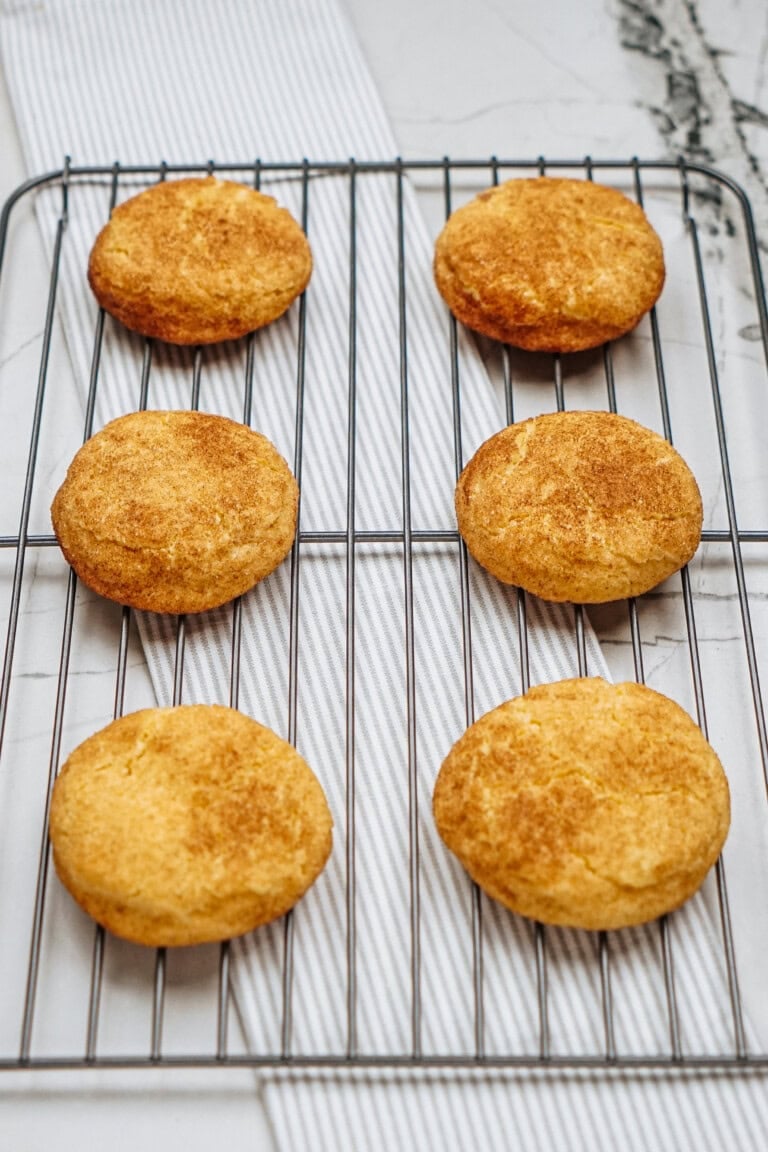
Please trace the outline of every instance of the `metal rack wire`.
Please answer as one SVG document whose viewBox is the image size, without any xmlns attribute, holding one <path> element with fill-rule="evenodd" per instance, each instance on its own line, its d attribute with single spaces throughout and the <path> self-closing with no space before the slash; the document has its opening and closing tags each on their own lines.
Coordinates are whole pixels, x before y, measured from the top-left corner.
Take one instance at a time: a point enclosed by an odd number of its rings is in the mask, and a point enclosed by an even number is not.
<svg viewBox="0 0 768 1152">
<path fill-rule="evenodd" d="M 107 937 L 101 928 L 94 929 L 83 1047 L 56 1054 L 34 1052 L 34 1029 L 49 886 L 48 803 L 61 759 L 77 587 L 73 572 L 60 579 L 64 614 L 44 800 L 29 818 L 30 834 L 40 839 L 33 906 L 26 917 L 28 959 L 24 995 L 16 1013 L 18 1034 L 2 1041 L 1 1068 L 246 1065 L 272 1067 L 768 1068 L 768 1052 L 750 1044 L 739 984 L 738 960 L 723 861 L 717 863 L 716 880 L 723 962 L 727 977 L 732 1046 L 713 1055 L 686 1052 L 681 1037 L 674 944 L 666 916 L 658 925 L 669 1037 L 665 1052 L 623 1053 L 616 1036 L 611 933 L 595 938 L 603 1043 L 596 1052 L 563 1054 L 552 1049 L 549 1017 L 548 931 L 542 925 L 532 927 L 536 974 L 537 1045 L 533 1051 L 486 1051 L 484 1002 L 483 896 L 472 890 L 474 1052 L 462 1056 L 424 1052 L 419 862 L 414 565 L 415 548 L 449 545 L 456 552 L 463 638 L 464 701 L 466 725 L 475 719 L 471 561 L 452 524 L 415 527 L 411 500 L 412 445 L 409 413 L 408 252 L 403 196 L 405 181 L 421 181 L 448 215 L 456 203 L 457 187 L 496 183 L 511 171 L 576 171 L 588 180 L 597 175 L 627 179 L 640 204 L 650 179 L 678 197 L 690 244 L 691 283 L 700 315 L 727 523 L 704 530 L 703 543 L 726 546 L 738 595 L 744 658 L 752 697 L 752 722 L 760 761 L 749 768 L 768 778 L 768 739 L 744 550 L 768 542 L 768 526 L 741 527 L 700 230 L 713 196 L 727 202 L 748 269 L 764 358 L 768 356 L 768 325 L 760 258 L 751 209 L 743 192 L 729 178 L 696 164 L 632 161 L 489 160 L 65 167 L 29 181 L 8 200 L 0 222 L 0 261 L 19 242 L 14 228 L 17 213 L 41 190 L 58 189 L 60 209 L 51 251 L 44 325 L 35 393 L 30 395 L 29 439 L 16 529 L 0 535 L 0 551 L 14 561 L 3 571 L 8 607 L 0 701 L 0 742 L 24 684 L 15 676 L 15 653 L 31 556 L 57 546 L 50 532 L 31 532 L 47 397 L 51 390 L 51 364 L 61 265 L 71 201 L 93 182 L 109 183 L 111 210 L 125 181 L 149 183 L 179 174 L 215 172 L 259 185 L 266 176 L 300 181 L 303 227 L 311 212 L 313 182 L 329 177 L 344 181 L 349 200 L 346 522 L 331 530 L 306 530 L 300 523 L 290 560 L 287 738 L 296 744 L 298 706 L 300 571 L 305 550 L 323 546 L 342 547 L 345 569 L 346 1042 L 342 1049 L 305 1055 L 293 1052 L 294 921 L 290 913 L 284 920 L 280 1050 L 253 1055 L 230 1042 L 232 952 L 229 942 L 220 946 L 216 978 L 216 1036 L 192 1053 L 168 1054 L 163 1046 L 168 957 L 164 949 L 155 952 L 149 1049 L 143 1054 L 109 1056 L 98 1052 Z M 402 559 L 408 768 L 410 951 L 410 1044 L 402 1052 L 378 1055 L 360 1051 L 357 1030 L 358 978 L 356 965 L 356 559 L 361 548 L 374 544 L 394 545 Z M 356 521 L 357 244 L 358 185 L 373 173 L 392 177 L 397 235 L 402 523 L 363 530 Z M 705 734 L 709 732 L 697 633 L 696 593 L 688 570 L 680 574 L 696 717 Z M 301 486 L 306 387 L 306 294 L 298 304 L 294 471 Z M 114 717 L 125 709 L 130 650 L 136 636 L 130 609 L 123 609 L 114 639 Z M 447 321 L 456 475 L 466 454 L 462 445 L 462 372 L 456 321 Z M 649 319 L 663 434 L 673 439 L 665 365 L 665 348 L 655 310 Z M 93 433 L 106 317 L 97 315 L 82 437 Z M 638 601 L 626 605 L 634 678 L 646 681 L 646 652 Z M 241 685 L 242 601 L 233 605 L 229 703 L 237 707 Z M 501 374 L 507 423 L 516 418 L 513 352 L 496 346 L 492 351 Z M 515 612 L 521 659 L 521 690 L 529 688 L 528 597 L 517 591 Z M 187 621 L 180 616 L 175 627 L 173 703 L 182 702 Z M 253 411 L 254 345 L 249 336 L 245 352 L 242 419 L 250 424 Z M 540 358 L 550 364 L 556 408 L 565 409 L 568 361 L 559 356 Z M 584 611 L 575 605 L 572 625 L 580 675 L 588 674 Z M 604 385 L 610 411 L 618 411 L 614 348 L 602 350 Z M 139 407 L 147 407 L 155 350 L 151 341 L 144 342 Z M 190 407 L 199 406 L 204 350 L 196 349 L 190 391 Z M 23 769 L 1 742 L 2 772 Z M 0 287 L 9 276 L 0 262 Z"/>
</svg>

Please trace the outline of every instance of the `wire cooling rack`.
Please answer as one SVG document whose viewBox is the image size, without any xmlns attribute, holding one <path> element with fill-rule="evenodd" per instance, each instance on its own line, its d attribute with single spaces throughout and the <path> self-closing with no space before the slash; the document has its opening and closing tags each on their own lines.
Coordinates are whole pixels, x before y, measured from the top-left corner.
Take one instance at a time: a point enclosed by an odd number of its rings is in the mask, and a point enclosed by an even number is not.
<svg viewBox="0 0 768 1152">
<path fill-rule="evenodd" d="M 66 167 L 27 182 L 7 201 L 0 226 L 0 415 L 6 462 L 0 531 L 5 639 L 0 699 L 0 958 L 5 974 L 0 1002 L 0 1065 L 3 1069 L 231 1065 L 279 1068 L 335 1067 L 768 1068 L 758 960 L 768 934 L 763 906 L 768 874 L 764 785 L 768 756 L 761 684 L 768 638 L 767 479 L 760 434 L 768 412 L 768 317 L 751 206 L 741 189 L 722 174 L 685 162 L 492 160 L 125 167 Z M 61 559 L 46 516 L 50 496 L 77 444 L 98 426 L 106 341 L 117 326 L 93 305 L 88 380 L 74 367 L 61 333 L 85 322 L 66 302 L 71 277 L 85 277 L 84 265 L 67 259 L 71 216 L 97 188 L 102 224 L 118 199 L 160 179 L 209 172 L 261 186 L 294 187 L 296 211 L 311 238 L 317 187 L 332 180 L 344 190 L 347 264 L 343 317 L 346 409 L 336 413 L 344 445 L 343 488 L 338 523 L 301 523 L 286 575 L 286 736 L 297 743 L 300 698 L 302 569 L 332 554 L 342 566 L 344 763 L 341 841 L 344 918 L 340 1040 L 320 1050 L 298 1051 L 293 1039 L 302 1007 L 293 991 L 300 944 L 289 914 L 271 936 L 279 950 L 276 1043 L 254 1052 L 233 1029 L 233 944 L 180 954 L 132 948 L 93 927 L 60 890 L 49 864 L 46 817 L 53 780 L 67 750 L 112 716 L 153 699 L 133 613 L 85 596 Z M 661 994 L 656 1043 L 632 1032 L 632 1009 L 621 1000 L 622 933 L 579 934 L 577 961 L 587 972 L 597 1026 L 591 1042 L 569 1047 L 558 1032 L 553 970 L 564 963 L 555 930 L 530 925 L 530 1029 L 526 1042 L 489 1045 L 487 925 L 500 913 L 472 888 L 467 997 L 471 1037 L 465 1050 L 430 1050 L 423 1042 L 431 1001 L 424 995 L 420 786 L 416 762 L 423 711 L 417 711 L 419 616 L 414 606 L 414 560 L 435 548 L 454 564 L 463 707 L 457 732 L 480 711 L 475 628 L 477 573 L 449 517 L 427 524 L 414 512 L 412 378 L 417 354 L 409 327 L 411 247 L 405 198 L 414 184 L 432 232 L 457 204 L 493 182 L 532 172 L 569 174 L 616 184 L 643 204 L 664 238 L 669 277 L 661 302 L 633 336 L 593 353 L 567 357 L 522 354 L 481 339 L 479 349 L 501 404 L 499 424 L 549 408 L 602 407 L 636 416 L 674 440 L 699 477 L 708 512 L 701 550 L 687 570 L 644 598 L 592 610 L 567 609 L 578 673 L 588 673 L 588 635 L 593 625 L 613 671 L 669 692 L 687 705 L 725 760 L 734 790 L 734 829 L 709 885 L 726 1032 L 709 1048 L 686 1043 L 686 1020 L 700 1011 L 676 946 L 675 913 L 654 926 Z M 408 861 L 404 896 L 409 927 L 404 1039 L 380 1051 L 359 1038 L 357 730 L 360 723 L 358 559 L 375 547 L 390 551 L 402 580 L 403 763 L 408 783 L 402 830 Z M 399 399 L 394 430 L 400 456 L 398 514 L 389 522 L 361 525 L 358 513 L 358 361 L 362 345 L 376 338 L 362 329 L 358 300 L 358 215 L 372 180 L 385 181 L 391 200 L 397 297 L 395 344 Z M 313 285 L 293 310 L 292 463 L 300 482 L 313 404 L 308 371 L 307 321 Z M 443 329 L 450 458 L 456 475 L 466 460 L 464 334 L 446 314 Z M 531 598 L 515 590 L 505 602 L 512 616 L 500 643 L 518 645 L 521 691 L 531 683 L 529 640 Z M 247 668 L 242 658 L 243 601 L 225 610 L 230 704 L 238 705 Z M 252 421 L 259 346 L 250 336 L 231 354 L 239 367 L 240 417 Z M 173 651 L 172 700 L 182 702 L 190 622 L 182 617 L 166 626 Z M 140 382 L 134 407 L 148 406 L 163 350 L 147 340 L 140 345 Z M 195 349 L 180 365 L 189 375 L 189 405 L 199 407 L 209 349 Z M 195 1032 L 174 1030 L 194 999 Z"/>
</svg>

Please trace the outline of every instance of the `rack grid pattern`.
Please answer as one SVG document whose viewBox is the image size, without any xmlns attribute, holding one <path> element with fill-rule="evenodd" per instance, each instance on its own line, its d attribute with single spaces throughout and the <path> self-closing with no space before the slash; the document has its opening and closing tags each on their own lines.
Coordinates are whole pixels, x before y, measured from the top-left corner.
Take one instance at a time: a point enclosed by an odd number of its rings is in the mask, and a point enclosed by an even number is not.
<svg viewBox="0 0 768 1152">
<path fill-rule="evenodd" d="M 14 679 L 14 655 L 31 555 L 57 546 L 54 535 L 29 531 L 50 375 L 61 261 L 71 200 L 91 181 L 110 182 L 112 207 L 124 180 L 152 182 L 179 174 L 214 173 L 260 185 L 266 173 L 301 180 L 304 225 L 311 210 L 313 181 L 329 176 L 346 181 L 349 197 L 348 397 L 346 523 L 329 532 L 299 529 L 290 559 L 290 597 L 288 739 L 296 743 L 301 559 L 308 549 L 326 544 L 346 550 L 346 872 L 347 1042 L 345 1050 L 305 1056 L 292 1052 L 294 934 L 291 914 L 284 919 L 281 1046 L 278 1052 L 260 1056 L 236 1051 L 231 1044 L 230 943 L 220 945 L 215 1039 L 194 1054 L 172 1055 L 163 1046 L 167 953 L 157 949 L 154 965 L 151 1036 L 145 1055 L 118 1057 L 100 1055 L 98 1037 L 107 939 L 102 928 L 94 928 L 89 999 L 82 1052 L 37 1056 L 34 1041 L 40 961 L 50 879 L 46 813 L 60 761 L 76 600 L 76 579 L 71 571 L 61 589 L 65 608 L 55 707 L 50 718 L 50 765 L 42 823 L 33 827 L 40 844 L 34 902 L 28 913 L 28 958 L 25 993 L 18 1012 L 17 1053 L 0 1058 L 0 1068 L 246 1065 L 288 1069 L 313 1067 L 616 1068 L 768 1068 L 768 1054 L 750 1049 L 738 980 L 738 961 L 724 867 L 718 861 L 716 881 L 733 1046 L 715 1056 L 685 1053 L 681 1038 L 674 947 L 667 917 L 657 925 L 667 1007 L 668 1051 L 664 1054 L 625 1055 L 616 1042 L 610 932 L 595 937 L 604 1046 L 594 1054 L 564 1055 L 551 1049 L 549 1020 L 547 928 L 534 925 L 538 1027 L 537 1052 L 489 1054 L 484 1045 L 483 897 L 475 887 L 472 902 L 473 985 L 475 1053 L 464 1058 L 423 1053 L 417 803 L 413 569 L 414 546 L 447 545 L 456 550 L 462 620 L 466 722 L 474 720 L 471 563 L 453 525 L 414 528 L 411 508 L 407 268 L 407 244 L 402 182 L 426 179 L 449 215 L 464 176 L 498 183 L 509 169 L 546 173 L 578 169 L 586 180 L 614 172 L 628 178 L 641 205 L 649 177 L 677 188 L 690 244 L 691 281 L 700 313 L 725 502 L 726 523 L 705 529 L 702 541 L 728 548 L 743 630 L 743 656 L 749 680 L 760 773 L 768 772 L 768 744 L 745 550 L 768 541 L 768 526 L 740 528 L 707 278 L 705 274 L 697 204 L 726 198 L 736 216 L 753 287 L 763 355 L 768 355 L 768 324 L 758 245 L 749 203 L 742 191 L 723 175 L 694 164 L 638 161 L 482 161 L 302 162 L 291 164 L 78 167 L 73 164 L 25 183 L 6 204 L 0 224 L 0 260 L 14 241 L 14 214 L 41 189 L 59 188 L 61 209 L 53 245 L 36 391 L 31 396 L 31 429 L 17 531 L 0 536 L 0 549 L 14 560 L 4 583 L 8 619 L 0 689 L 0 740 L 23 683 Z M 356 554 L 362 546 L 385 543 L 400 549 L 403 564 L 408 732 L 411 956 L 411 1046 L 399 1054 L 378 1057 L 360 1052 L 356 1036 L 355 729 Z M 402 524 L 363 531 L 356 526 L 356 363 L 359 320 L 356 305 L 356 210 L 358 185 L 371 173 L 391 175 L 398 225 L 402 486 Z M 688 571 L 681 578 L 696 718 L 707 734 L 707 713 L 699 659 L 696 596 Z M 306 296 L 298 304 L 294 472 L 301 485 L 306 353 Z M 114 643 L 114 716 L 123 713 L 134 624 L 131 611 L 125 608 Z M 448 322 L 456 474 L 462 468 L 461 379 L 457 324 Z M 672 419 L 665 380 L 665 351 L 655 310 L 649 318 L 663 431 L 672 440 Z M 82 436 L 93 433 L 105 318 L 99 313 Z M 232 604 L 230 704 L 237 708 L 241 675 L 242 603 Z M 626 604 L 635 678 L 644 682 L 646 656 L 637 601 Z M 187 624 L 183 616 L 175 623 L 174 703 L 181 703 Z M 511 350 L 497 346 L 508 423 L 516 418 Z M 522 691 L 529 686 L 526 594 L 518 590 L 516 623 L 522 657 Z M 241 419 L 251 422 L 254 372 L 253 340 L 248 336 Z M 613 349 L 608 344 L 602 354 L 607 409 L 618 410 Z M 564 357 L 548 357 L 557 410 L 566 408 Z M 587 672 L 584 612 L 577 604 L 572 615 L 580 675 Z M 153 342 L 144 343 L 140 406 L 146 408 L 153 365 Z M 198 408 L 204 350 L 195 350 L 190 405 Z M 1 771 L 17 770 L 6 753 Z"/>
</svg>

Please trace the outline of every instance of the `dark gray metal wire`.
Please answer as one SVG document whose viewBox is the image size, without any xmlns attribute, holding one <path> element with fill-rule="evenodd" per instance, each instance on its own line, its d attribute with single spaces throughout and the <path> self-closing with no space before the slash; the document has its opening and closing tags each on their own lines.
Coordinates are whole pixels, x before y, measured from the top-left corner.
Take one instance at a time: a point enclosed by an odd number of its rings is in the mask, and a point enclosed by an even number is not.
<svg viewBox="0 0 768 1152">
<path fill-rule="evenodd" d="M 160 947 L 156 952 L 153 994 L 151 1029 L 150 1061 L 157 1064 L 162 1058 L 162 1033 L 166 984 L 166 965 L 167 955 L 165 947 Z"/>
<path fill-rule="evenodd" d="M 759 676 L 740 543 L 738 539 L 736 510 L 730 466 L 707 291 L 696 221 L 690 212 L 690 190 L 685 167 L 681 165 L 683 209 L 691 240 L 709 368 L 713 406 L 717 430 L 725 497 L 732 536 L 732 551 L 738 590 L 747 660 L 750 676 L 764 775 L 768 782 L 768 747 Z M 742 1011 L 723 857 L 716 863 L 716 876 L 720 908 L 725 959 L 733 1022 L 736 1059 L 743 1060 L 748 1052 Z M 685 568 L 681 573 L 687 622 L 689 631 L 692 669 L 698 720 L 705 737 L 708 732 L 693 603 L 688 572 Z"/>
<path fill-rule="evenodd" d="M 482 895 L 478 886 L 472 883 L 472 896 L 473 985 L 475 1026 L 475 1056 L 480 1060 L 484 1055 L 485 1041 L 483 982 Z M 463 540 L 459 540 L 459 560 L 464 666 L 465 706 L 465 719 L 467 728 L 474 722 L 474 705 L 469 568 L 467 548 Z M 449 323 L 450 360 L 454 439 L 454 463 L 457 479 L 463 467 L 460 378 L 457 323 L 451 315 Z M 446 159 L 444 169 L 444 205 L 446 219 L 452 211 L 451 176 L 450 162 Z"/>
<path fill-rule="evenodd" d="M 613 1062 L 616 1058 L 616 1049 L 613 1013 L 613 1003 L 609 938 L 604 930 L 598 933 L 598 958 L 600 974 L 601 998 L 606 1059 Z M 588 667 L 583 604 L 574 604 L 574 623 L 578 672 L 579 677 L 586 677 L 589 673 Z M 556 397 L 557 411 L 562 412 L 565 408 L 565 395 L 561 356 L 557 353 L 553 358 L 554 382 Z M 612 355 L 609 344 L 604 347 L 604 362 L 609 393 L 609 402 L 613 401 L 615 411 L 615 393 L 613 389 Z M 587 158 L 585 165 L 588 180 L 592 178 L 591 161 Z"/>
<path fill-rule="evenodd" d="M 86 1034 L 86 1061 L 91 1062 L 95 1061 L 102 987 L 105 945 L 105 932 L 101 925 L 95 925 Z M 93 430 L 95 407 L 104 331 L 105 313 L 101 307 L 98 312 L 85 421 L 84 440 L 90 436 Z M 117 661 L 117 671 L 113 715 L 115 719 L 123 713 L 127 667 L 127 658 L 130 623 L 130 609 L 124 608 L 121 615 L 121 625 Z M 116 206 L 119 177 L 119 166 L 116 162 L 113 166 L 109 203 L 109 216 Z"/>
<path fill-rule="evenodd" d="M 356 796 L 355 761 L 355 655 L 356 622 L 355 573 L 356 549 L 355 519 L 356 499 L 357 327 L 357 187 L 355 162 L 350 164 L 349 205 L 349 289 L 347 459 L 346 594 L 346 749 L 346 905 L 347 927 L 346 953 L 347 981 L 347 1057 L 353 1060 L 357 1053 L 357 987 L 356 964 L 357 933 L 356 906 L 356 848 L 355 825 Z"/>
<path fill-rule="evenodd" d="M 216 1041 L 217 1060 L 225 1061 L 227 1056 L 230 995 L 230 966 L 231 952 L 230 941 L 222 941 L 219 953 Z M 233 604 L 229 706 L 237 710 L 239 704 L 242 634 L 242 597 L 237 597 Z M 253 400 L 254 356 L 255 335 L 251 332 L 246 339 L 246 358 L 242 422 L 247 426 L 251 425 Z M 258 168 L 254 175 L 254 184 L 258 190 Z"/>
<path fill-rule="evenodd" d="M 35 1002 L 41 954 L 45 902 L 50 856 L 48 837 L 48 821 L 54 783 L 59 762 L 68 667 L 70 658 L 76 583 L 74 572 L 70 571 L 67 582 L 66 602 L 62 644 L 57 681 L 57 689 L 48 777 L 48 784 L 41 840 L 29 957 L 27 982 L 23 1008 L 20 1048 L 20 1062 L 27 1063 L 30 1055 Z"/>
<path fill-rule="evenodd" d="M 540 923 L 535 923 L 533 941 L 535 960 L 538 1020 L 539 1054 L 541 1061 L 549 1060 L 550 1049 L 548 1005 L 547 944 L 545 927 Z M 518 650 L 520 662 L 520 695 L 526 694 L 530 686 L 530 670 L 526 594 L 524 589 L 516 588 Z M 503 343 L 501 350 L 506 424 L 514 424 L 514 399 L 509 346 Z M 491 157 L 491 175 L 493 185 L 499 185 L 499 159 Z"/>
<path fill-rule="evenodd" d="M 53 787 L 59 762 L 68 669 L 71 643 L 76 581 L 71 570 L 67 582 L 66 602 L 55 706 L 46 798 L 41 839 L 29 954 L 27 980 L 23 1007 L 19 1057 L 21 1064 L 29 1062 L 41 950 L 45 901 L 50 854 L 48 840 L 48 819 Z M 18 621 L 25 552 L 24 539 L 29 519 L 49 362 L 63 237 L 68 215 L 69 178 L 67 165 L 63 174 L 61 211 L 58 223 L 53 257 L 34 416 L 20 525 L 6 652 L 0 696 L 0 743 L 4 733 L 12 659 Z M 86 411 L 93 412 L 90 399 Z M 94 386 L 92 378 L 90 392 Z"/>
<path fill-rule="evenodd" d="M 402 165 L 398 164 L 396 176 L 398 277 L 398 318 L 399 326 L 402 498 L 403 536 L 403 567 L 405 627 L 406 717 L 407 721 L 409 820 L 409 877 L 411 912 L 411 1044 L 413 1057 L 421 1056 L 421 992 L 418 794 L 416 726 L 416 688 L 413 583 L 413 557 L 410 461 L 411 457 L 408 388 L 407 291 L 406 284 L 406 242 L 404 216 Z"/>
<path fill-rule="evenodd" d="M 58 221 L 53 250 L 40 366 L 38 374 L 33 417 L 18 534 L 12 545 L 17 549 L 9 611 L 9 619 L 0 684 L 0 745 L 3 739 L 8 710 L 9 695 L 24 571 L 28 529 L 36 469 L 49 362 L 63 238 L 67 222 L 69 174 L 63 174 L 61 214 Z M 4 250 L 7 216 L 4 221 L 0 251 Z"/>
<path fill-rule="evenodd" d="M 300 572 L 300 538 L 301 497 L 299 497 L 297 516 L 297 533 L 291 553 L 291 576 L 289 650 L 288 741 L 295 746 L 297 741 Z M 307 300 L 306 293 L 302 293 L 299 303 L 299 325 L 297 357 L 294 473 L 301 493 L 303 467 L 304 405 L 306 372 L 306 350 Z M 282 1000 L 281 1054 L 283 1061 L 291 1058 L 293 1000 L 292 995 L 293 976 L 294 920 L 293 912 L 289 911 L 284 919 L 284 946 Z M 306 159 L 302 166 L 302 194 L 301 225 L 306 234 L 309 229 L 309 165 Z"/>
<path fill-rule="evenodd" d="M 674 971 L 674 957 L 669 918 L 665 915 L 659 919 L 660 944 L 668 1015 L 668 1023 L 672 1060 L 679 1060 L 682 1054 L 679 1016 Z M 668 441 L 672 442 L 671 424 L 662 349 L 657 312 L 655 306 L 650 310 L 650 321 L 656 374 L 661 410 L 664 435 Z M 637 602 L 634 597 L 627 601 L 636 681 L 641 684 L 645 684 L 645 678 Z M 640 207 L 644 206 L 642 182 L 639 168 L 636 159 L 633 163 L 633 170 L 636 199 Z M 616 402 L 612 370 L 608 394 L 614 411 Z"/>
</svg>

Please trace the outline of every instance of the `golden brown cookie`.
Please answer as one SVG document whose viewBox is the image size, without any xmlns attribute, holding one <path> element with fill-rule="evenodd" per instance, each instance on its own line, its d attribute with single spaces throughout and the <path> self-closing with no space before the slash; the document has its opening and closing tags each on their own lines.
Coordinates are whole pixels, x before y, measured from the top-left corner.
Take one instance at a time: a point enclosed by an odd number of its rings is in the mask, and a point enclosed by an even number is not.
<svg viewBox="0 0 768 1152">
<path fill-rule="evenodd" d="M 208 177 L 162 181 L 117 206 L 96 240 L 89 259 L 88 280 L 99 304 L 132 330 L 176 344 L 206 344 L 236 338 L 265 325 L 282 315 L 307 285 L 312 271 L 312 256 L 305 233 L 291 215 L 272 198 L 239 183 Z"/>
<path fill-rule="evenodd" d="M 641 208 L 617 190 L 585 180 L 542 177 L 510 180 L 486 191 L 452 213 L 436 242 L 433 270 L 437 287 L 453 314 L 471 329 L 524 349 L 567 353 L 593 347 L 630 331 L 655 302 L 662 291 L 665 273 L 662 244 Z"/>
<path fill-rule="evenodd" d="M 459 530 L 474 558 L 501 581 L 519 586 L 546 600 L 598 603 L 639 595 L 664 580 L 690 560 L 700 541 L 703 514 L 700 494 L 694 476 L 681 456 L 663 437 L 628 418 L 607 412 L 570 411 L 539 416 L 507 427 L 485 442 L 465 467 L 456 486 L 455 503 Z"/>
<path fill-rule="evenodd" d="M 85 584 L 105 597 L 133 607 L 163 613 L 195 613 L 216 607 L 243 593 L 276 568 L 290 550 L 295 535 L 299 488 L 286 462 L 264 435 L 224 417 L 189 411 L 141 411 L 115 419 L 85 443 L 76 454 L 52 503 L 52 523 L 65 557 Z"/>
<path fill-rule="evenodd" d="M 114 934 L 144 945 L 177 946 L 221 940 L 242 934 L 281 915 L 293 906 L 320 874 L 332 849 L 332 820 L 321 785 L 297 751 L 270 730 L 232 709 L 213 704 L 142 710 L 120 718 L 82 743 L 68 758 L 55 782 L 50 814 L 50 830 L 55 868 L 63 884 L 86 912 Z"/>
<path fill-rule="evenodd" d="M 696 891 L 721 851 L 729 827 L 730 805 L 727 781 L 717 755 L 687 713 L 667 697 L 635 683 L 612 685 L 597 677 L 541 685 L 487 713 L 466 731 L 451 750 L 440 771 L 433 795 L 434 816 L 440 835 L 480 887 L 513 911 L 542 922 L 591 929 L 611 929 L 649 921 L 677 907 Z"/>
</svg>

